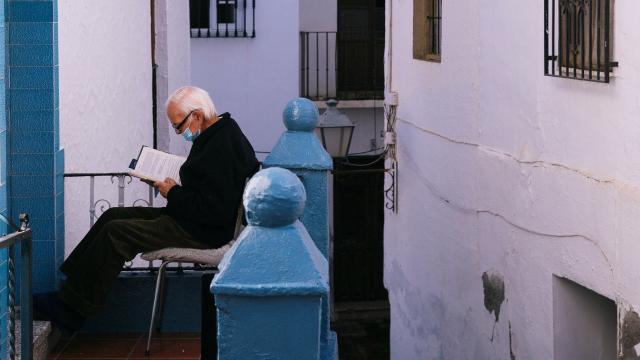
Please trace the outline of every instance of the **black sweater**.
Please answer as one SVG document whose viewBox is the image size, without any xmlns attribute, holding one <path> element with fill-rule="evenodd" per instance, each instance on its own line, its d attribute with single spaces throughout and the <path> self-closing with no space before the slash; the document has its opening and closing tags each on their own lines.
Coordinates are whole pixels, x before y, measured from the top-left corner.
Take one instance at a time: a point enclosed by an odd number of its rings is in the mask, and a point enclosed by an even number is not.
<svg viewBox="0 0 640 360">
<path fill-rule="evenodd" d="M 235 228 L 235 223 L 246 179 L 254 174 L 258 169 L 259 165 L 253 148 L 229 113 L 223 113 L 218 121 L 203 131 L 195 140 L 186 161 L 180 169 L 181 186 L 173 186 L 167 196 L 167 213 L 173 218 L 190 234 L 197 240 L 215 248 L 222 246 L 232 239 Z"/>
</svg>

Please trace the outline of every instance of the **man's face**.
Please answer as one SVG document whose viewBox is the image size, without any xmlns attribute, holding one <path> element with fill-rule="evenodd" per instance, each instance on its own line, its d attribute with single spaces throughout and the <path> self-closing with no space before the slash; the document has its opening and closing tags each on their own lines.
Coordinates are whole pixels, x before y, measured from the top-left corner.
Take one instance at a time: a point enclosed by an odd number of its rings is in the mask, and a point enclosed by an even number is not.
<svg viewBox="0 0 640 360">
<path fill-rule="evenodd" d="M 176 103 L 170 103 L 167 109 L 167 116 L 172 126 L 178 134 L 182 133 L 188 127 L 190 127 L 192 122 L 190 118 L 196 115 L 194 111 L 186 114 L 180 110 Z"/>
</svg>

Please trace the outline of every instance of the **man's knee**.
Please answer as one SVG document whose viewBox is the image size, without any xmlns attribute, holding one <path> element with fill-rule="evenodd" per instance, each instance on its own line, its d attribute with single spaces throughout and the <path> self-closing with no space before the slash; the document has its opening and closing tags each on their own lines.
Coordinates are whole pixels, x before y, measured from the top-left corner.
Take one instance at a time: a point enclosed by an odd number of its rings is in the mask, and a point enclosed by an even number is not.
<svg viewBox="0 0 640 360">
<path fill-rule="evenodd" d="M 108 221 L 118 219 L 125 217 L 126 212 L 125 208 L 119 207 L 112 207 L 108 209 L 100 216 L 99 220 L 103 221 Z"/>
<path fill-rule="evenodd" d="M 130 239 L 131 232 L 129 220 L 119 219 L 107 221 L 102 230 L 103 236 L 113 247 L 115 251 L 127 260 L 131 260 L 138 252 L 134 245 Z"/>
</svg>

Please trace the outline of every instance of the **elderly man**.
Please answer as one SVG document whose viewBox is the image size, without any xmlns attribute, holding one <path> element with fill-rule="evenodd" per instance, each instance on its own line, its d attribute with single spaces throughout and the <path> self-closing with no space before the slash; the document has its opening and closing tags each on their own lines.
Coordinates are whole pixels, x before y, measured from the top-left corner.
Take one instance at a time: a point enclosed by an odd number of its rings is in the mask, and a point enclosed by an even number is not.
<svg viewBox="0 0 640 360">
<path fill-rule="evenodd" d="M 256 172 L 259 166 L 253 148 L 229 113 L 217 114 L 214 104 L 206 91 L 195 87 L 184 87 L 175 91 L 166 102 L 167 115 L 175 131 L 193 144 L 187 159 L 180 169 L 181 186 L 171 177 L 153 184 L 167 200 L 167 206 L 163 208 L 143 208 L 137 207 L 111 208 L 103 214 L 62 265 L 60 270 L 68 277 L 58 294 L 49 294 L 36 297 L 34 303 L 38 312 L 67 330 L 78 329 L 86 317 L 97 312 L 126 261 L 130 261 L 139 253 L 170 247 L 201 248 L 216 248 L 224 245 L 232 239 L 237 211 L 246 179 Z"/>
</svg>

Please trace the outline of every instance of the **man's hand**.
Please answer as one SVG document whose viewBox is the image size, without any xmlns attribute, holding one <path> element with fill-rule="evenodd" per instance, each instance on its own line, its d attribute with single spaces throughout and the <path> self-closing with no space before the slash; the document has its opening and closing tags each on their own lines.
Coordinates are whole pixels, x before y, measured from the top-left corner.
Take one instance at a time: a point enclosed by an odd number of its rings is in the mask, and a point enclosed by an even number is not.
<svg viewBox="0 0 640 360">
<path fill-rule="evenodd" d="M 170 178 L 165 178 L 165 180 L 163 181 L 159 181 L 154 183 L 153 186 L 159 189 L 161 195 L 165 198 L 167 198 L 167 194 L 171 189 L 172 188 L 177 185 L 176 181 Z"/>
</svg>

